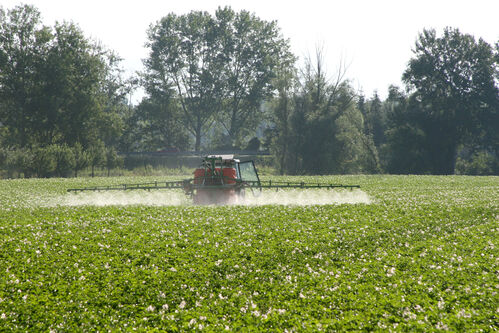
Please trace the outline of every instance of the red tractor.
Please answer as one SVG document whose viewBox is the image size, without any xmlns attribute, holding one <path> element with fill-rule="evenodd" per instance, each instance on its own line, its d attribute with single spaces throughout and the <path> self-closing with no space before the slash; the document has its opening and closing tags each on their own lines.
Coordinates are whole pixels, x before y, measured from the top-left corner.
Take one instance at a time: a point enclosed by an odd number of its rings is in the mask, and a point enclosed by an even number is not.
<svg viewBox="0 0 499 333">
<path fill-rule="evenodd" d="M 178 189 L 183 189 L 185 194 L 193 198 L 193 203 L 202 205 L 211 204 L 235 204 L 243 202 L 246 190 L 251 191 L 253 195 L 257 195 L 264 189 L 301 188 L 299 189 L 322 188 L 347 188 L 351 189 L 361 187 L 357 185 L 325 184 L 317 183 L 289 182 L 261 181 L 259 177 L 253 161 L 242 161 L 234 159 L 233 155 L 212 155 L 204 158 L 201 164 L 194 172 L 194 178 L 179 181 L 161 182 L 155 182 L 135 184 L 127 184 L 108 186 L 103 186 L 69 189 L 68 192 L 92 191 L 125 190 Z"/>
</svg>

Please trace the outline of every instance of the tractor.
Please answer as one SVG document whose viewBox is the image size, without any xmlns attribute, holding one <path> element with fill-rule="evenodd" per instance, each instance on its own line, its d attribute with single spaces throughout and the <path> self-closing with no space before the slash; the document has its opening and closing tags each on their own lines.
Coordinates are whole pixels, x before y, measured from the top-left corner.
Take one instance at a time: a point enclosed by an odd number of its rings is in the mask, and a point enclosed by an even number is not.
<svg viewBox="0 0 499 333">
<path fill-rule="evenodd" d="M 195 169 L 193 178 L 177 181 L 158 182 L 158 181 L 145 183 L 102 186 L 79 188 L 72 188 L 67 190 L 68 192 L 97 191 L 130 190 L 182 189 L 186 195 L 192 198 L 194 204 L 199 205 L 207 205 L 214 204 L 218 205 L 243 203 L 246 192 L 250 192 L 255 196 L 259 195 L 263 189 L 274 189 L 278 190 L 287 188 L 308 189 L 360 188 L 359 185 L 325 184 L 319 183 L 291 182 L 261 181 L 253 161 L 242 161 L 235 159 L 233 155 L 211 155 L 203 158 L 201 165 Z"/>
</svg>

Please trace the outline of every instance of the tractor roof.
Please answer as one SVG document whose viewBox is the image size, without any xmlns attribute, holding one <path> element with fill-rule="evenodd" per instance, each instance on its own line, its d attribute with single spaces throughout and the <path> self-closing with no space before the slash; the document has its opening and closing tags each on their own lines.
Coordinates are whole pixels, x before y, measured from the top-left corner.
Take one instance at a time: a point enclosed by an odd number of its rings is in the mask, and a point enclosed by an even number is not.
<svg viewBox="0 0 499 333">
<path fill-rule="evenodd" d="M 208 155 L 207 158 L 222 158 L 224 160 L 229 159 L 233 159 L 234 155 L 232 154 L 226 154 L 224 155 Z"/>
<path fill-rule="evenodd" d="M 239 162 L 239 160 L 235 159 L 233 154 L 227 154 L 223 155 L 210 155 L 205 158 L 221 158 L 222 161 L 232 161 Z"/>
</svg>

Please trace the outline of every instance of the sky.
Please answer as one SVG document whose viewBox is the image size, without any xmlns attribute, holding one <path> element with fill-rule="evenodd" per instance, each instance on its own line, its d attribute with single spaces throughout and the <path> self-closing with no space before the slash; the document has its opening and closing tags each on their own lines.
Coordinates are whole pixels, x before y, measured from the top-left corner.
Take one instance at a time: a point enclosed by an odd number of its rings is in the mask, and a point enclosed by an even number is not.
<svg viewBox="0 0 499 333">
<path fill-rule="evenodd" d="M 118 53 L 123 59 L 122 65 L 128 74 L 142 70 L 142 59 L 147 57 L 148 51 L 145 47 L 147 28 L 171 12 L 181 15 L 194 10 L 202 10 L 213 14 L 218 7 L 230 6 L 237 11 L 244 9 L 267 21 L 276 20 L 284 38 L 289 39 L 292 51 L 299 59 L 298 65 L 308 56 L 313 56 L 317 47 L 322 49 L 327 72 L 333 81 L 341 63 L 347 65 L 346 76 L 351 82 L 354 88 L 370 98 L 375 91 L 385 99 L 390 84 L 402 86 L 401 77 L 412 55 L 412 51 L 419 33 L 426 28 L 435 28 L 439 34 L 448 26 L 459 29 L 462 33 L 471 34 L 492 44 L 499 41 L 499 0 L 420 0 L 416 1 L 396 0 L 355 0 L 329 1 L 309 0 L 305 1 L 239 0 L 165 0 L 161 1 L 153 0 L 130 1 L 116 0 L 89 0 L 81 1 L 59 0 L 0 0 L 0 4 L 6 10 L 22 3 L 32 4 L 40 10 L 44 25 L 53 26 L 56 21 L 71 21 L 79 25 L 86 35 Z M 140 98 L 141 91 L 134 96 L 135 101 Z"/>
</svg>

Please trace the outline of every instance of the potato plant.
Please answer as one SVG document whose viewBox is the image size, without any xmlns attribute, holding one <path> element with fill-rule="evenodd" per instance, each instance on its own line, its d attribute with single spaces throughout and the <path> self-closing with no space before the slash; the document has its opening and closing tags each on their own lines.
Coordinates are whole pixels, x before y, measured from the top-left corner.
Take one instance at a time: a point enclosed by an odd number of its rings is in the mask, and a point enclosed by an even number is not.
<svg viewBox="0 0 499 333">
<path fill-rule="evenodd" d="M 335 177 L 307 177 L 306 181 L 360 184 L 373 201 L 369 204 L 225 206 L 112 205 L 100 207 L 93 205 L 65 205 L 65 188 L 85 185 L 143 181 L 148 179 L 62 179 L 0 181 L 0 331 L 42 331 L 147 330 L 155 328 L 170 331 L 256 331 L 411 330 L 492 331 L 498 328 L 498 283 L 499 177 L 367 176 L 339 176 Z"/>
</svg>

